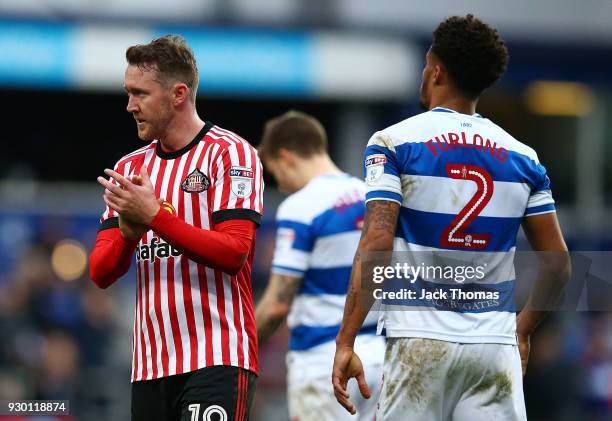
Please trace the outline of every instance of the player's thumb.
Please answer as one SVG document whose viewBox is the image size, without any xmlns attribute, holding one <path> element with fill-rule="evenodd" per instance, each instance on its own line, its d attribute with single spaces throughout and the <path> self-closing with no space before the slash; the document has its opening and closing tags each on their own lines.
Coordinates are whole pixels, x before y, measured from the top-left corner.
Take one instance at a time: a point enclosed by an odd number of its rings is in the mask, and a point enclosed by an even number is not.
<svg viewBox="0 0 612 421">
<path fill-rule="evenodd" d="M 362 371 L 356 375 L 356 378 L 360 392 L 363 397 L 367 399 L 369 399 L 371 395 L 370 391 L 367 385 L 363 371 Z"/>
</svg>

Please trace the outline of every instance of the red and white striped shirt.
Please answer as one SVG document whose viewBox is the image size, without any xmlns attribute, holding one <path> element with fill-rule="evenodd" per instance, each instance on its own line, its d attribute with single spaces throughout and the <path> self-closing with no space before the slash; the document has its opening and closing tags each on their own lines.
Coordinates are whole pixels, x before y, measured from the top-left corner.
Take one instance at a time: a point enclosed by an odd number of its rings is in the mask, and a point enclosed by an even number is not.
<svg viewBox="0 0 612 421">
<path fill-rule="evenodd" d="M 238 274 L 233 276 L 192 261 L 161 239 L 154 231 L 150 230 L 141 239 L 136 250 L 137 260 L 137 290 L 133 346 L 132 381 L 148 380 L 192 371 L 213 365 L 231 365 L 258 372 L 257 338 L 251 284 L 251 272 L 254 249 L 254 241 L 245 264 Z M 179 218 L 196 227 L 208 230 L 215 224 L 229 219 L 250 219 L 259 223 L 263 209 L 263 177 L 261 163 L 254 148 L 246 141 L 237 135 L 206 122 L 204 128 L 188 146 L 176 152 L 164 153 L 156 141 L 120 159 L 115 167 L 116 171 L 125 176 L 139 173 L 141 165 L 146 164 L 157 197 L 172 203 Z M 101 229 L 118 226 L 116 212 L 107 207 L 101 219 Z"/>
</svg>

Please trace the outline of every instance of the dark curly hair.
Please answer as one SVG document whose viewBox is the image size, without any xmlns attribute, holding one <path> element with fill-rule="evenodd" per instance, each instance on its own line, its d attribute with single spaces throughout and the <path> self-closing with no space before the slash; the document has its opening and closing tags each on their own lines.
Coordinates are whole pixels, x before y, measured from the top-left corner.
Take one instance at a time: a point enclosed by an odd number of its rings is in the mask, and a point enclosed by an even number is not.
<svg viewBox="0 0 612 421">
<path fill-rule="evenodd" d="M 497 30 L 476 18 L 469 13 L 466 17 L 456 16 L 450 17 L 440 23 L 433 33 L 433 41 L 431 50 L 446 68 L 452 81 L 457 89 L 470 96 L 477 97 L 487 88 L 494 84 L 506 70 L 509 55 L 505 44 Z"/>
</svg>

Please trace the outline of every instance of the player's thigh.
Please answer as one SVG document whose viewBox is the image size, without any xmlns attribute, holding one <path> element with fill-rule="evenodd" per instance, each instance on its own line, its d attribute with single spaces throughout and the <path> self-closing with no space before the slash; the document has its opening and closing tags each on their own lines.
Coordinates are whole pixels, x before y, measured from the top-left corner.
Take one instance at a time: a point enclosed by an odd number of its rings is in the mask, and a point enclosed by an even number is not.
<svg viewBox="0 0 612 421">
<path fill-rule="evenodd" d="M 521 421 L 527 419 L 523 393 L 521 362 L 517 347 L 511 345 L 480 344 L 473 345 L 483 350 L 470 354 L 478 354 L 478 368 L 483 371 L 472 380 L 455 407 L 452 418 L 453 421 L 475 421 L 496 420 Z"/>
<path fill-rule="evenodd" d="M 227 366 L 215 366 L 199 370 L 192 375 L 183 387 L 183 392 L 179 402 L 181 416 L 180 421 L 243 421 L 249 419 L 249 414 L 255 389 L 255 375 L 250 371 L 235 367 Z"/>
<path fill-rule="evenodd" d="M 456 351 L 457 344 L 449 342 L 418 338 L 388 338 L 383 373 L 383 385 L 375 420 L 395 421 L 397 420 L 418 421 L 447 420 L 450 413 L 447 407 L 450 391 L 447 386 L 448 380 L 447 375 Z"/>
<path fill-rule="evenodd" d="M 142 381 L 132 383 L 131 404 L 131 421 L 161 421 L 178 420 L 178 413 L 173 410 L 173 398 L 169 393 L 168 382 L 168 378 L 163 378 L 159 379 Z"/>
</svg>

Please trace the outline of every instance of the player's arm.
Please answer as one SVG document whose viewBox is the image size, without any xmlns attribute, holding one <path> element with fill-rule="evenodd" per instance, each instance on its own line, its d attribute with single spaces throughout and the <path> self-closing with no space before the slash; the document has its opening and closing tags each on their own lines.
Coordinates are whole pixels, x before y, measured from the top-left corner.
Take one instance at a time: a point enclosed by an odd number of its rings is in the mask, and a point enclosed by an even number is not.
<svg viewBox="0 0 612 421">
<path fill-rule="evenodd" d="M 357 251 L 353 263 L 349 288 L 345 305 L 343 320 L 336 341 L 337 347 L 353 347 L 354 341 L 369 311 L 367 306 L 362 305 L 362 290 L 361 280 L 365 278 L 371 278 L 371 274 L 362 274 L 363 265 L 362 258 L 369 253 L 378 252 L 392 252 L 400 205 L 394 201 L 380 200 L 371 200 L 366 205 L 365 221 Z"/>
<path fill-rule="evenodd" d="M 162 207 L 150 224 L 151 228 L 162 238 L 192 260 L 202 264 L 222 271 L 229 274 L 234 275 L 239 272 L 245 263 L 255 237 L 256 225 L 253 221 L 244 219 L 233 219 L 221 222 L 215 225 L 213 230 L 200 229 L 187 223 Z"/>
<path fill-rule="evenodd" d="M 102 177 L 98 177 L 98 182 L 105 187 L 108 192 L 104 197 L 108 206 L 123 216 L 136 223 L 144 224 L 152 229 L 162 238 L 192 260 L 205 265 L 233 275 L 240 271 L 245 262 L 255 237 L 256 225 L 254 221 L 246 219 L 230 219 L 220 222 L 214 226 L 214 230 L 207 230 L 192 226 L 176 216 L 167 207 L 161 206 L 155 195 L 154 189 L 147 172 L 146 165 L 140 168 L 140 182 L 136 184 L 114 171 L 108 169 L 104 172 L 116 181 L 118 185 L 113 184 Z"/>
<path fill-rule="evenodd" d="M 529 351 L 530 336 L 548 312 L 558 303 L 562 296 L 564 287 L 570 277 L 571 268 L 568 250 L 562 235 L 555 212 L 525 217 L 522 226 L 527 238 L 533 250 L 538 252 L 539 266 L 536 284 L 532 293 L 524 308 L 517 316 L 517 334 L 521 351 L 521 357 L 524 374 L 526 369 Z"/>
<path fill-rule="evenodd" d="M 101 288 L 107 288 L 128 271 L 131 264 L 131 258 L 137 244 L 137 239 L 132 239 L 124 238 L 119 227 L 119 222 L 117 216 L 104 221 L 99 232 L 97 233 L 95 245 L 89 257 L 89 263 L 90 277 L 97 286 Z"/>
<path fill-rule="evenodd" d="M 255 310 L 258 339 L 260 345 L 264 343 L 277 329 L 283 322 L 289 313 L 294 298 L 301 284 L 302 277 L 292 276 L 273 272 L 270 277 L 268 285 L 262 297 Z"/>
<path fill-rule="evenodd" d="M 348 379 L 356 377 L 361 393 L 368 399 L 370 394 L 366 384 L 362 366 L 358 356 L 353 351 L 354 341 L 369 311 L 373 297 L 362 297 L 362 279 L 371 278 L 371 274 L 363 273 L 363 260 L 367 253 L 392 251 L 396 228 L 400 207 L 399 203 L 386 200 L 374 200 L 367 202 L 364 225 L 356 254 L 353 263 L 348 294 L 345 305 L 343 320 L 336 341 L 336 351 L 332 376 L 332 381 L 336 398 L 351 414 L 356 414 L 356 407 L 350 402 L 347 387 Z"/>
</svg>

